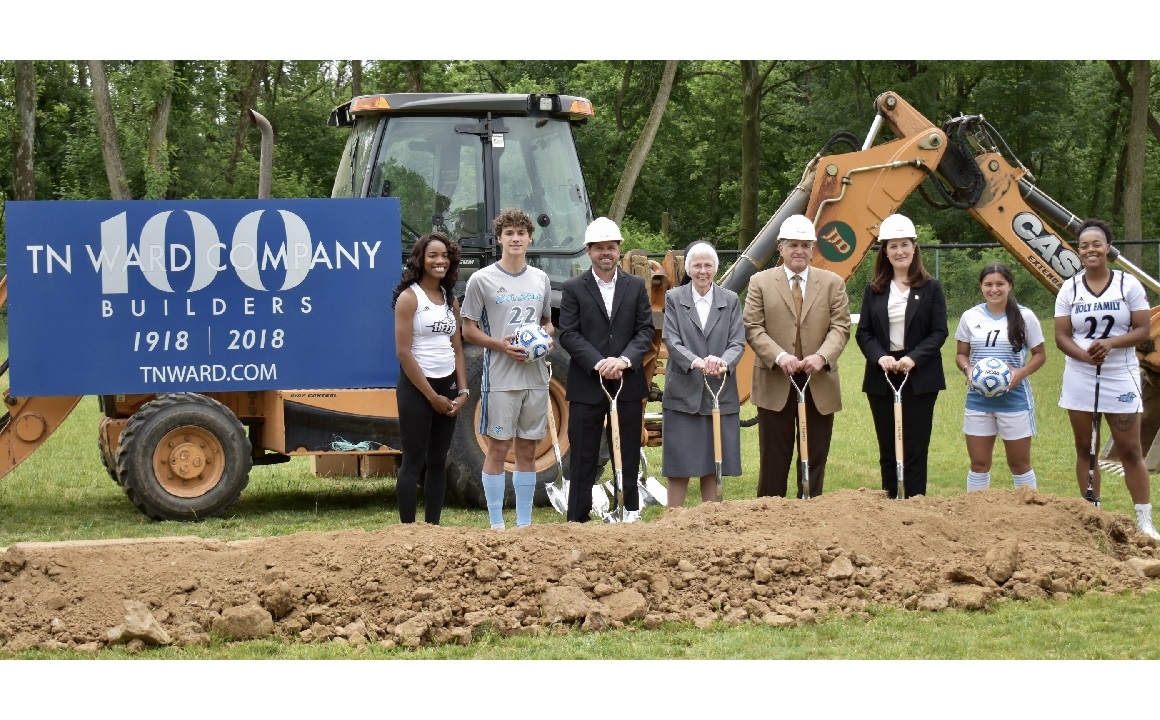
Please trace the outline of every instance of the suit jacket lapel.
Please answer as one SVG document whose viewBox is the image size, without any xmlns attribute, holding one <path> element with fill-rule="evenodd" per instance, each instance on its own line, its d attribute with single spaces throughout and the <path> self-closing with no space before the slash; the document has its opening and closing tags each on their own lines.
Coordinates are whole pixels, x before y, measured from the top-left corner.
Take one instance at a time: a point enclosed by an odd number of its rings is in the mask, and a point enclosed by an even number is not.
<svg viewBox="0 0 1160 720">
<path fill-rule="evenodd" d="M 608 317 L 606 311 L 603 297 L 597 285 L 595 276 L 590 270 L 585 277 L 584 284 L 592 296 L 602 316 Z"/>
<path fill-rule="evenodd" d="M 682 307 L 685 315 L 690 323 L 695 327 L 700 328 L 701 326 L 696 307 L 691 281 L 688 285 L 680 286 L 680 291 L 678 294 L 678 301 Z"/>
<path fill-rule="evenodd" d="M 805 293 L 803 298 L 802 313 L 802 318 L 804 318 L 812 305 L 817 299 L 821 293 L 820 282 L 820 275 L 816 270 L 811 274 L 813 275 L 806 284 Z M 793 309 L 792 302 L 791 297 L 791 309 Z"/>
<path fill-rule="evenodd" d="M 627 286 L 623 272 L 618 267 L 616 270 L 614 294 L 613 293 L 612 309 L 609 318 L 615 317 L 620 304 L 623 299 L 626 292 Z M 599 289 L 597 292 L 599 296 Z"/>
<path fill-rule="evenodd" d="M 888 281 L 885 291 L 881 294 L 877 296 L 876 301 L 872 308 L 877 317 L 879 327 L 883 328 L 886 334 L 885 339 L 886 343 L 884 349 L 889 349 L 889 314 L 888 309 L 889 301 L 892 285 L 892 281 Z"/>
<path fill-rule="evenodd" d="M 778 293 L 786 304 L 791 316 L 796 312 L 796 310 L 789 281 L 782 266 L 778 266 L 779 269 L 773 275 L 773 279 L 774 285 Z M 803 313 L 805 305 L 803 301 Z"/>
<path fill-rule="evenodd" d="M 904 339 L 909 331 L 909 327 L 917 312 L 917 308 L 921 301 L 925 290 L 925 285 L 921 288 L 910 288 L 908 291 L 905 316 L 904 325 Z"/>
</svg>

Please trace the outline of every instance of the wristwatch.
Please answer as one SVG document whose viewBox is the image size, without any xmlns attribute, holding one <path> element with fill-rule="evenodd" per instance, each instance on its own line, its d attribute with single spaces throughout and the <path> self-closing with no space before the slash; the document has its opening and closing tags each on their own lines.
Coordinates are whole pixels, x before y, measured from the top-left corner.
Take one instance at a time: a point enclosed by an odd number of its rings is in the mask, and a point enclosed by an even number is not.
<svg viewBox="0 0 1160 720">
<path fill-rule="evenodd" d="M 457 395 L 470 395 L 470 390 L 467 388 L 463 388 L 458 391 Z"/>
<path fill-rule="evenodd" d="M 625 356 L 620 356 L 618 359 L 625 363 L 626 367 L 627 368 L 631 368 L 632 364 L 630 360 Z"/>
</svg>

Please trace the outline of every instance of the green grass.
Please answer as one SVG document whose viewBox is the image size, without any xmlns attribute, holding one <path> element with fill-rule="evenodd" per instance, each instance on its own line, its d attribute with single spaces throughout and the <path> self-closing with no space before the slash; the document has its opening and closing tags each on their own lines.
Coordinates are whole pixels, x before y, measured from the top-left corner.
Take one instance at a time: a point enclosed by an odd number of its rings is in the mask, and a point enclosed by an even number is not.
<svg viewBox="0 0 1160 720">
<path fill-rule="evenodd" d="M 362 651 L 335 645 L 300 645 L 273 640 L 239 643 L 215 642 L 206 648 L 172 648 L 147 651 L 136 657 L 240 659 L 281 658 L 537 659 L 560 658 L 617 659 L 785 659 L 1160 658 L 1160 592 L 1138 595 L 1088 595 L 1065 602 L 1005 602 L 985 613 L 960 612 L 920 613 L 873 607 L 870 621 L 830 618 L 813 627 L 777 629 L 754 625 L 697 629 L 687 625 L 665 625 L 655 630 L 636 629 L 592 635 L 578 633 L 538 638 L 504 638 L 485 633 L 468 647 L 447 646 L 407 650 L 372 646 Z M 322 479 L 311 476 L 306 459 L 253 470 L 250 485 L 228 517 L 191 524 L 150 522 L 130 504 L 101 466 L 96 441 L 99 412 L 94 398 L 87 397 L 47 443 L 0 483 L 0 547 L 21 541 L 188 535 L 226 539 L 357 528 L 372 529 L 399 522 L 393 480 Z M 877 453 L 869 411 L 860 389 L 863 361 L 853 342 L 840 361 L 846 408 L 838 414 L 826 482 L 827 492 L 842 488 L 879 488 Z M 1039 433 L 1032 446 L 1041 493 L 1076 496 L 1072 440 L 1065 412 L 1057 408 L 1063 356 L 1049 348 L 1047 365 L 1033 376 Z M 950 388 L 939 398 L 931 447 L 929 494 L 956 495 L 964 492 L 967 458 L 961 432 L 964 392 L 953 366 L 953 341 L 943 348 Z M 731 500 L 755 497 L 757 465 L 756 428 L 743 430 L 743 477 L 726 479 L 726 497 Z M 1129 515 L 1131 506 L 1123 481 L 1105 474 L 1103 497 L 1105 509 Z M 475 509 L 445 508 L 443 524 L 486 528 L 486 513 Z M 992 474 L 994 487 L 1009 487 L 1010 478 L 999 442 Z M 564 521 L 551 508 L 537 508 L 533 518 L 538 524 Z M 646 450 L 654 475 L 660 471 L 660 448 Z M 21 658 L 66 658 L 71 654 L 29 652 Z M 102 652 L 101 657 L 128 657 L 122 648 Z M 644 519 L 659 517 L 661 508 L 647 508 Z M 697 503 L 696 483 L 691 483 L 689 505 Z"/>
<path fill-rule="evenodd" d="M 228 517 L 194 524 L 151 522 L 136 510 L 102 468 L 96 443 L 99 414 L 95 397 L 87 397 L 53 436 L 17 470 L 0 481 L 0 547 L 21 541 L 153 536 L 186 534 L 233 539 L 355 527 L 371 529 L 399 521 L 393 479 L 325 479 L 312 476 L 305 457 L 283 465 L 254 468 L 249 486 Z M 837 415 L 825 486 L 826 491 L 880 487 L 876 445 L 868 406 L 860 389 L 864 359 L 851 341 L 839 362 L 843 386 L 844 409 Z M 1040 491 L 1057 495 L 1078 495 L 1074 472 L 1074 452 L 1066 413 L 1057 407 L 1063 364 L 1061 354 L 1049 348 L 1047 364 L 1032 377 L 1037 406 L 1038 436 L 1033 440 L 1032 451 Z M 953 340 L 944 345 L 944 361 L 950 386 L 938 399 L 930 452 L 928 495 L 956 495 L 964 492 L 967 457 L 960 427 L 965 390 L 953 365 Z M 725 479 L 726 499 L 755 498 L 759 459 L 756 427 L 742 430 L 743 476 Z M 1131 502 L 1121 478 L 1105 473 L 1102 498 L 1106 510 L 1131 515 Z M 487 527 L 486 514 L 479 510 L 447 507 L 442 522 L 446 525 Z M 1011 482 L 1000 441 L 996 443 L 992 487 L 1009 487 Z M 563 522 L 551 507 L 534 510 L 535 523 Z M 660 476 L 661 448 L 646 449 L 652 474 Z M 697 483 L 692 482 L 687 504 L 698 503 Z M 644 519 L 660 516 L 661 508 L 647 508 Z M 750 406 L 742 411 L 743 417 L 754 413 Z M 514 522 L 514 511 L 508 511 L 509 522 Z"/>
</svg>

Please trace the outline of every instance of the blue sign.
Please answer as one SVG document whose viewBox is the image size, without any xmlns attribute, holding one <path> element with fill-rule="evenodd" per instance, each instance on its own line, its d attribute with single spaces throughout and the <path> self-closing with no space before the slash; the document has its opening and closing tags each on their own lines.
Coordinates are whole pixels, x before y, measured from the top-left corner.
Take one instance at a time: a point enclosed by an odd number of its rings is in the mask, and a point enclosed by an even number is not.
<svg viewBox="0 0 1160 720">
<path fill-rule="evenodd" d="M 394 387 L 398 377 L 390 296 L 401 274 L 400 205 L 396 198 L 356 199 L 7 202 L 5 207 L 9 295 L 10 390 L 14 396 L 229 391 L 317 388 Z"/>
</svg>

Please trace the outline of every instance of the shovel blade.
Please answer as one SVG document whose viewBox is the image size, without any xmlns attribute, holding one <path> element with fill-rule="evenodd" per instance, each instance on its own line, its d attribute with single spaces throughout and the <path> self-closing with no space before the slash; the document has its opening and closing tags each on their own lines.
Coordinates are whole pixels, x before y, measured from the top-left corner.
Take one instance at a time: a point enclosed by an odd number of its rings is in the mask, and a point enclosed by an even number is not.
<svg viewBox="0 0 1160 720">
<path fill-rule="evenodd" d="M 554 483 L 548 484 L 545 488 L 550 503 L 557 512 L 563 515 L 567 515 L 568 497 L 568 483 L 564 480 L 562 488 Z"/>
<path fill-rule="evenodd" d="M 591 514 L 594 516 L 603 520 L 604 516 L 608 514 L 610 510 L 610 504 L 608 495 L 605 488 L 599 484 L 594 484 L 592 491 L 592 505 Z"/>
<path fill-rule="evenodd" d="M 646 505 L 658 505 L 663 507 L 667 506 L 667 487 L 662 484 L 654 477 L 651 476 L 646 478 L 641 485 L 642 497 Z"/>
</svg>

